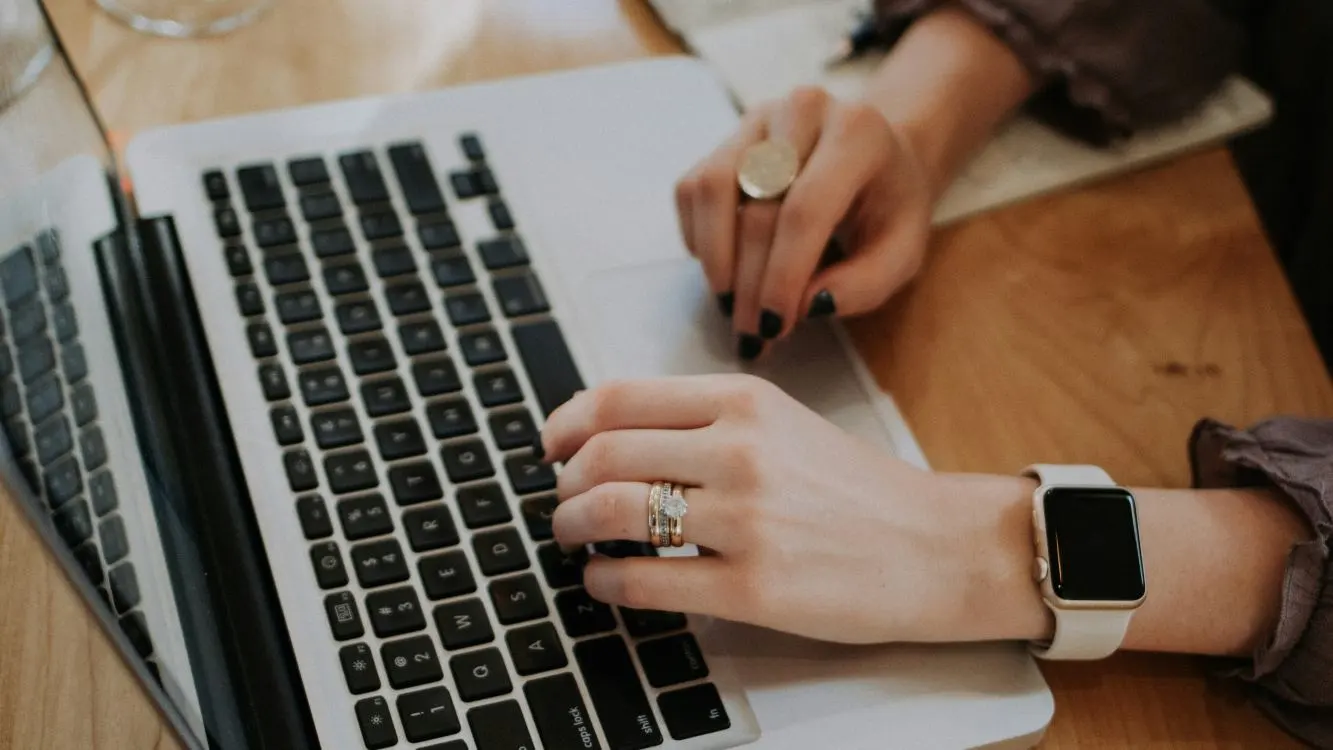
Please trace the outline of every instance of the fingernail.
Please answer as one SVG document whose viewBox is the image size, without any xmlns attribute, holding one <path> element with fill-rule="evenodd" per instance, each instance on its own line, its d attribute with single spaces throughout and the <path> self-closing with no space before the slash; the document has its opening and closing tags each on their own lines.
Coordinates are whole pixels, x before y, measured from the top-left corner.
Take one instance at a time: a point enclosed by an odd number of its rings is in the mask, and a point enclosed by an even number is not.
<svg viewBox="0 0 1333 750">
<path fill-rule="evenodd" d="M 780 315 L 770 310 L 766 309 L 762 311 L 760 321 L 760 334 L 766 339 L 774 339 L 783 331 L 783 320 Z"/>
<path fill-rule="evenodd" d="M 723 315 L 729 318 L 733 316 L 734 302 L 734 292 L 725 292 L 717 295 L 717 303 Z"/>
<path fill-rule="evenodd" d="M 738 349 L 738 353 L 741 358 L 745 360 L 753 360 L 757 358 L 762 351 L 764 344 L 763 340 L 757 336 L 745 334 L 739 337 Z"/>
<path fill-rule="evenodd" d="M 533 456 L 540 461 L 545 459 L 545 455 L 543 439 L 540 433 L 534 438 L 533 445 Z"/>
<path fill-rule="evenodd" d="M 809 308 L 808 317 L 812 319 L 829 316 L 836 312 L 836 305 L 832 294 L 827 290 L 822 290 L 815 295 Z"/>
</svg>

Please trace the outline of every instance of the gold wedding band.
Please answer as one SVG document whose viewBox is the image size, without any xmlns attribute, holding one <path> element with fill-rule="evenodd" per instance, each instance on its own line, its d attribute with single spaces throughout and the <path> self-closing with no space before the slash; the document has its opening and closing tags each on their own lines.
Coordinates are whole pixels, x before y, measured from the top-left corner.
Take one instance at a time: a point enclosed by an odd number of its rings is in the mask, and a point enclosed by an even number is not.
<svg viewBox="0 0 1333 750">
<path fill-rule="evenodd" d="M 776 139 L 768 139 L 752 145 L 744 151 L 738 171 L 738 181 L 740 188 L 747 197 L 757 200 L 769 200 L 781 197 L 795 180 L 800 167 L 798 152 L 789 142 Z"/>
<path fill-rule="evenodd" d="M 651 486 L 648 499 L 648 526 L 650 543 L 656 548 L 679 547 L 684 545 L 683 526 L 683 518 L 688 510 L 688 504 L 685 500 L 681 488 L 671 482 L 657 481 Z"/>
</svg>

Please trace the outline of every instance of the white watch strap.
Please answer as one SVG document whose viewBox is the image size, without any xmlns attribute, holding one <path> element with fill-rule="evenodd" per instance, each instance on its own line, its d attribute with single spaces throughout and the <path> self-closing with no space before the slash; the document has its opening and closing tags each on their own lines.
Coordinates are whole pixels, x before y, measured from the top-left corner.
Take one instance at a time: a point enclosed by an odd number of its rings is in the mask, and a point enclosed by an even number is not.
<svg viewBox="0 0 1333 750">
<path fill-rule="evenodd" d="M 1133 614 L 1133 610 L 1096 610 L 1052 609 L 1056 622 L 1055 636 L 1049 644 L 1040 642 L 1030 643 L 1030 650 L 1036 657 L 1053 660 L 1094 660 L 1104 658 L 1114 653 L 1123 641 Z"/>
<path fill-rule="evenodd" d="M 1048 485 L 1104 486 L 1116 486 L 1111 477 L 1102 468 L 1092 465 L 1073 465 L 1035 464 L 1026 468 L 1022 474 L 1038 479 L 1041 484 Z"/>
</svg>

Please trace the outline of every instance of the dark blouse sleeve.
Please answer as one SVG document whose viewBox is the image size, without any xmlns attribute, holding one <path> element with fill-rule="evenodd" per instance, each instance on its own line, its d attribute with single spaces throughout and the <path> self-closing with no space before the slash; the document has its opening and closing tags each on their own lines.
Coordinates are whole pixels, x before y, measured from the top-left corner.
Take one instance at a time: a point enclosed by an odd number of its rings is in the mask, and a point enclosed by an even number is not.
<svg viewBox="0 0 1333 750">
<path fill-rule="evenodd" d="M 1249 662 L 1224 674 L 1249 682 L 1253 699 L 1278 725 L 1316 747 L 1333 748 L 1333 549 L 1333 420 L 1272 419 L 1241 430 L 1208 419 L 1198 423 L 1189 442 L 1195 485 L 1201 488 L 1262 486 L 1278 489 L 1308 521 L 1314 535 L 1310 540 L 1294 547 L 1288 557 L 1278 621 L 1268 640 L 1257 648 Z"/>
<path fill-rule="evenodd" d="M 963 8 L 1005 42 L 1039 81 L 1040 90 L 1029 105 L 1033 114 L 1056 128 L 1089 142 L 1104 143 L 1183 117 L 1210 95 L 1238 67 L 1245 38 L 1239 25 L 1210 0 L 875 0 L 876 15 L 891 34 L 921 15 L 946 4 Z"/>
</svg>

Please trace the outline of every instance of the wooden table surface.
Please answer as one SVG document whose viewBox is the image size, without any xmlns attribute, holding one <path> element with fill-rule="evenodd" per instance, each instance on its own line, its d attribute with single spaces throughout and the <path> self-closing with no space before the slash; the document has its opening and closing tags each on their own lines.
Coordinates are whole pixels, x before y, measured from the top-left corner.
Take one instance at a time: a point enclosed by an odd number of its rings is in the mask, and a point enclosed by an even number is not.
<svg viewBox="0 0 1333 750">
<path fill-rule="evenodd" d="M 887 309 L 852 323 L 853 332 L 881 383 L 896 396 L 931 463 L 939 469 L 1011 472 L 1033 460 L 1095 462 L 1129 485 L 1185 486 L 1189 480 L 1184 442 L 1195 419 L 1206 415 L 1245 424 L 1277 412 L 1333 416 L 1333 389 L 1229 158 L 1218 149 L 1087 188 L 1001 210 L 939 232 L 923 276 Z M 119 131 L 363 94 L 418 90 L 454 83 L 676 52 L 680 48 L 639 0 L 377 0 L 285 0 L 257 25 L 224 38 L 184 42 L 144 38 L 95 11 L 90 0 L 49 0 L 49 7 L 107 122 Z M 175 747 L 175 742 L 11 506 L 0 505 L 0 749 Z M 1124 653 L 1101 664 L 1042 665 L 1058 705 L 1044 747 L 1274 747 L 1295 746 L 1248 704 L 1234 685 L 1209 680 L 1209 663 L 1191 658 Z"/>
</svg>

